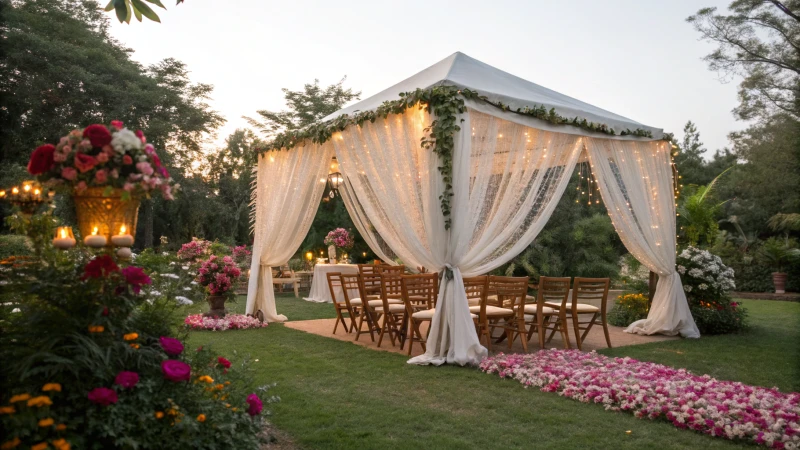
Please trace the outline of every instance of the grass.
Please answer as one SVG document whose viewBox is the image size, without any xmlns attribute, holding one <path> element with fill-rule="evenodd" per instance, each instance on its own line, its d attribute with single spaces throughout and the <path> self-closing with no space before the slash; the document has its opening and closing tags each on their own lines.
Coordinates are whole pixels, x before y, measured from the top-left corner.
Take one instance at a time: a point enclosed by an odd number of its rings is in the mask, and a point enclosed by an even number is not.
<svg viewBox="0 0 800 450">
<path fill-rule="evenodd" d="M 353 344 L 297 331 L 278 324 L 262 329 L 220 333 L 192 332 L 189 339 L 193 345 L 212 345 L 228 356 L 234 351 L 258 360 L 254 384 L 278 383 L 272 392 L 283 400 L 272 406 L 274 425 L 293 439 L 302 448 L 511 448 L 633 448 L 637 447 L 686 448 L 725 448 L 745 446 L 675 428 L 666 422 L 635 419 L 631 414 L 608 412 L 597 405 L 587 405 L 534 389 L 525 389 L 516 381 L 498 379 L 471 368 L 409 366 L 404 355 L 370 350 Z M 612 355 L 624 355 L 679 366 L 725 378 L 787 389 L 795 385 L 799 371 L 788 362 L 796 353 L 800 304 L 761 301 L 748 303 L 754 328 L 742 336 L 705 337 L 696 341 L 674 341 L 603 351 Z M 333 317 L 333 307 L 328 304 L 313 304 L 284 295 L 277 298 L 278 310 L 293 320 Z M 245 308 L 242 300 L 233 309 Z"/>
</svg>

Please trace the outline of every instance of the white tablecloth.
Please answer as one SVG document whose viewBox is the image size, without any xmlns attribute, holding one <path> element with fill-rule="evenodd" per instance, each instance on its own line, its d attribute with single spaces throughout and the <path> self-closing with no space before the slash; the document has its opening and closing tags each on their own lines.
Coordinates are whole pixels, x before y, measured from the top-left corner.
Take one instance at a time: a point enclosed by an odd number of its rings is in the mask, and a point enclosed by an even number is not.
<svg viewBox="0 0 800 450">
<path fill-rule="evenodd" d="M 304 298 L 307 301 L 323 303 L 323 302 L 332 303 L 333 301 L 328 284 L 327 277 L 327 273 L 332 273 L 339 272 L 343 274 L 358 274 L 358 266 L 354 264 L 316 264 L 314 268 L 314 272 L 311 286 L 309 296 Z M 358 291 L 349 291 L 349 295 L 353 298 L 359 297 Z M 336 292 L 337 299 L 343 302 L 343 297 L 341 292 Z"/>
</svg>

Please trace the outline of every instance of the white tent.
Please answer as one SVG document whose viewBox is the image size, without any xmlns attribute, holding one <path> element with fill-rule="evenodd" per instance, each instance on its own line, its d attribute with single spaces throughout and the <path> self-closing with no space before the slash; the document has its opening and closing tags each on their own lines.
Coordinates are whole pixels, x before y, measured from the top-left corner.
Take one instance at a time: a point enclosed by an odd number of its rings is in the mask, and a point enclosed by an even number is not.
<svg viewBox="0 0 800 450">
<path fill-rule="evenodd" d="M 345 181 L 343 193 L 351 216 L 370 246 L 380 241 L 411 268 L 421 266 L 442 274 L 439 296 L 425 354 L 409 361 L 421 364 L 477 364 L 487 353 L 478 340 L 464 292 L 462 277 L 483 274 L 503 265 L 527 247 L 536 237 L 554 210 L 580 157 L 588 161 L 612 222 L 628 250 L 649 269 L 659 274 L 659 281 L 648 318 L 631 325 L 626 331 L 645 334 L 659 333 L 699 337 L 675 265 L 675 211 L 670 144 L 660 139 L 663 132 L 512 76 L 457 52 L 441 62 L 376 95 L 335 113 L 309 129 L 276 138 L 271 151 L 259 156 L 256 185 L 253 192 L 254 254 L 246 312 L 262 311 L 268 320 L 285 320 L 275 309 L 270 267 L 284 263 L 296 251 L 308 231 L 324 187 L 318 180 L 325 177 L 334 154 Z"/>
</svg>

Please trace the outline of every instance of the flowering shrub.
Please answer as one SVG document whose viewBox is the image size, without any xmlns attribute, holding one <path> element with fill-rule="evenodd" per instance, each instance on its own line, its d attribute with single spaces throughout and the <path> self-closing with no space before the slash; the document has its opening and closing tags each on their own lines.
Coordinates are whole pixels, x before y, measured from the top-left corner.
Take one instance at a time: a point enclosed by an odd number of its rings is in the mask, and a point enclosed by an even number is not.
<svg viewBox="0 0 800 450">
<path fill-rule="evenodd" d="M 611 325 L 625 327 L 638 320 L 646 318 L 648 314 L 650 305 L 647 296 L 640 294 L 627 294 L 618 297 L 613 307 L 608 314 L 608 321 Z"/>
<path fill-rule="evenodd" d="M 208 254 L 212 243 L 206 240 L 195 238 L 191 242 L 183 244 L 181 248 L 177 253 L 178 258 L 188 261 L 192 261 L 203 257 Z"/>
<path fill-rule="evenodd" d="M 209 259 L 203 262 L 198 270 L 197 282 L 206 288 L 211 295 L 222 295 L 227 293 L 241 274 L 240 270 L 229 255 L 219 259 L 216 255 L 212 255 Z"/>
<path fill-rule="evenodd" d="M 577 350 L 546 350 L 531 354 L 498 355 L 485 359 L 480 366 L 481 371 L 517 380 L 527 387 L 532 386 L 586 403 L 597 403 L 612 411 L 630 411 L 638 418 L 665 419 L 679 428 L 686 428 L 726 439 L 747 441 L 773 448 L 798 448 L 800 444 L 800 393 L 782 393 L 775 389 L 766 389 L 735 382 L 719 381 L 708 376 L 697 376 L 688 371 L 628 358 L 609 358 L 593 352 L 583 353 Z"/>
<path fill-rule="evenodd" d="M 119 121 L 112 121 L 110 130 L 103 125 L 97 124 L 91 125 L 82 130 L 74 130 L 66 136 L 62 137 L 57 145 L 45 144 L 34 150 L 28 165 L 29 174 L 37 175 L 40 181 L 50 186 L 67 186 L 72 190 L 80 192 L 90 187 L 123 188 L 127 195 L 139 196 L 153 192 L 160 192 L 165 199 L 171 200 L 174 192 L 180 187 L 173 181 L 152 145 L 147 143 L 144 135 L 139 129 L 135 132 L 123 127 L 123 123 Z"/>
<path fill-rule="evenodd" d="M 237 246 L 232 248 L 232 256 L 237 265 L 242 269 L 249 268 L 251 261 L 251 253 L 246 246 L 242 245 L 243 246 Z"/>
<path fill-rule="evenodd" d="M 210 317 L 206 317 L 202 314 L 194 314 L 186 317 L 184 323 L 188 328 L 198 330 L 204 330 L 219 331 L 267 327 L 267 322 L 262 323 L 257 318 L 238 314 L 228 314 L 224 317 L 220 318 Z"/>
<path fill-rule="evenodd" d="M 722 263 L 721 259 L 707 251 L 689 246 L 677 256 L 676 269 L 680 275 L 692 314 L 701 334 L 720 334 L 736 332 L 740 331 L 746 327 L 746 310 L 735 302 L 731 301 L 728 291 L 735 289 L 734 271 Z"/>
<path fill-rule="evenodd" d="M 188 350 L 181 336 L 175 336 L 176 303 L 161 297 L 151 302 L 146 292 L 155 280 L 139 267 L 123 264 L 107 255 L 95 256 L 77 249 L 56 254 L 45 252 L 10 271 L 0 271 L 2 305 L 0 309 L 0 428 L 0 448 L 164 448 L 166 442 L 173 448 L 260 448 L 263 424 L 261 416 L 254 413 L 249 367 L 246 362 L 232 366 L 231 362 L 208 349 Z M 8 314 L 10 307 L 18 308 L 21 312 Z"/>
<path fill-rule="evenodd" d="M 328 233 L 324 240 L 324 245 L 334 245 L 337 249 L 346 250 L 353 248 L 354 244 L 354 240 L 353 236 L 348 233 L 346 229 L 340 228 L 336 228 Z"/>
</svg>

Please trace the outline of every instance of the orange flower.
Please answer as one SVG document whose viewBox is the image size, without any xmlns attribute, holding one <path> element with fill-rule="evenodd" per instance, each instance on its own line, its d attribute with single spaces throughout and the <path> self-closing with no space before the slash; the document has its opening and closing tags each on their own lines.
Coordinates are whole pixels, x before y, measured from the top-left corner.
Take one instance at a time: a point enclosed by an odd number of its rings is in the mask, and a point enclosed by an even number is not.
<svg viewBox="0 0 800 450">
<path fill-rule="evenodd" d="M 124 335 L 123 338 L 126 341 L 136 340 L 139 336 L 138 333 L 132 332 L 134 333 L 129 333 Z"/>
<path fill-rule="evenodd" d="M 0 407 L 0 415 L 5 414 L 14 414 L 16 411 L 14 407 L 12 406 L 4 406 Z"/>
<path fill-rule="evenodd" d="M 67 426 L 64 424 L 59 424 L 56 426 L 56 430 L 59 431 L 63 431 L 67 429 Z"/>
<path fill-rule="evenodd" d="M 97 326 L 90 326 L 88 327 L 88 331 L 91 333 L 102 333 L 104 330 L 104 326 L 100 325 L 95 325 Z"/>
<path fill-rule="evenodd" d="M 70 450 L 71 448 L 71 444 L 64 439 L 62 438 L 52 441 L 53 446 L 58 450 Z"/>
<path fill-rule="evenodd" d="M 231 406 L 229 403 L 225 403 L 225 406 L 226 408 L 230 408 Z"/>
<path fill-rule="evenodd" d="M 227 381 L 223 383 L 227 386 L 228 384 L 229 386 L 231 382 L 229 381 Z"/>
<path fill-rule="evenodd" d="M 32 399 L 28 400 L 27 405 L 30 407 L 37 406 L 35 407 L 47 406 L 52 405 L 52 402 L 50 398 L 46 396 L 37 396 L 39 397 L 30 398 Z"/>
<path fill-rule="evenodd" d="M 202 423 L 203 422 L 205 422 L 206 418 L 205 414 L 200 414 L 197 416 L 197 420 Z"/>
<path fill-rule="evenodd" d="M 222 390 L 224 387 L 224 385 L 222 384 L 218 384 L 214 387 L 218 390 Z"/>
<path fill-rule="evenodd" d="M 42 391 L 56 391 L 61 392 L 62 390 L 62 386 L 58 383 L 48 383 L 43 386 Z"/>
<path fill-rule="evenodd" d="M 41 442 L 41 443 L 31 446 L 31 450 L 43 450 L 48 448 L 48 446 L 47 442 Z"/>
<path fill-rule="evenodd" d="M 54 420 L 51 418 L 47 418 L 39 420 L 38 425 L 40 427 L 49 427 L 53 425 L 54 424 Z"/>
<path fill-rule="evenodd" d="M 1 446 L 0 444 L 0 449 L 5 450 L 9 450 L 14 448 L 20 445 L 21 444 L 21 440 L 17 437 L 15 437 L 15 438 L 9 441 L 4 442 Z"/>
<path fill-rule="evenodd" d="M 199 376 L 198 381 L 202 381 L 208 383 L 212 383 L 215 381 L 211 377 L 207 375 L 204 375 L 200 377 Z"/>
<path fill-rule="evenodd" d="M 234 407 L 233 409 L 232 407 L 232 411 L 236 412 L 237 410 L 238 412 L 238 408 Z"/>
<path fill-rule="evenodd" d="M 176 409 L 169 409 L 166 413 L 172 416 L 176 416 L 178 413 Z"/>
<path fill-rule="evenodd" d="M 10 399 L 10 403 L 13 403 L 21 401 L 25 401 L 31 398 L 30 394 L 25 393 L 27 394 L 21 394 L 15 395 Z"/>
<path fill-rule="evenodd" d="M 160 419 L 164 417 L 164 413 L 162 411 L 158 411 L 154 413 L 156 419 Z"/>
<path fill-rule="evenodd" d="M 135 343 L 128 344 L 134 349 L 139 349 L 140 347 L 140 345 Z"/>
</svg>

